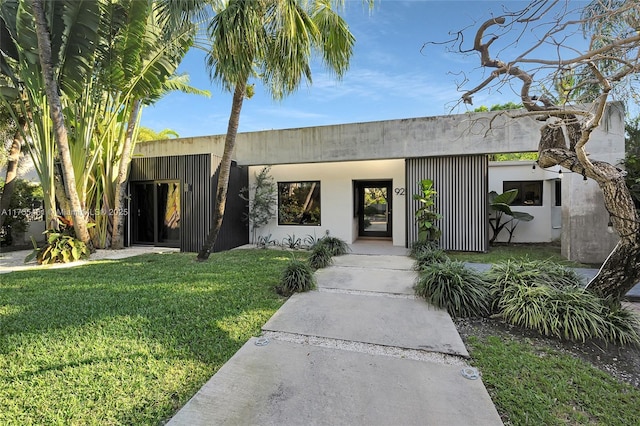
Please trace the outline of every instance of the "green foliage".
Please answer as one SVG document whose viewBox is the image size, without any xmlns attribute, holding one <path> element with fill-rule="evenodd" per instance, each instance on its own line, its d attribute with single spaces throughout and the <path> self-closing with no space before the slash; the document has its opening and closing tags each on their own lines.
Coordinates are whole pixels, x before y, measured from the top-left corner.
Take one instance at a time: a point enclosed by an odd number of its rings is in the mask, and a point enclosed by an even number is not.
<svg viewBox="0 0 640 426">
<path fill-rule="evenodd" d="M 579 275 L 573 270 L 546 260 L 533 260 L 523 259 L 517 260 L 512 259 L 493 264 L 491 268 L 487 273 L 487 278 L 492 284 L 493 291 L 496 297 L 503 293 L 507 287 L 514 285 L 543 286 L 549 286 L 560 289 L 572 287 L 578 287 L 582 285 L 582 281 Z"/>
<path fill-rule="evenodd" d="M 552 346 L 536 340 L 493 336 L 481 339 L 472 336 L 466 343 L 474 363 L 482 372 L 482 379 L 505 423 L 511 425 L 575 425 L 579 424 L 618 425 L 638 424 L 637 408 L 640 403 L 640 389 L 624 383 L 580 358 L 556 350 Z"/>
<path fill-rule="evenodd" d="M 4 226 L 8 226 L 15 232 L 26 232 L 28 225 L 28 221 L 33 219 L 36 216 L 41 216 L 40 212 L 35 210 L 41 205 L 43 194 L 41 185 L 18 178 L 15 182 L 14 191 L 7 212 L 0 212 L 6 215 L 4 223 Z M 0 192 L 4 191 L 4 179 L 0 177 Z"/>
<path fill-rule="evenodd" d="M 290 249 L 297 249 L 301 248 L 302 243 L 301 239 L 296 237 L 294 233 L 293 235 L 289 235 L 283 239 L 282 244 L 283 247 L 286 247 Z"/>
<path fill-rule="evenodd" d="M 277 201 L 277 193 L 275 181 L 270 174 L 270 167 L 268 166 L 263 168 L 260 172 L 255 174 L 255 182 L 250 189 L 246 188 L 241 189 L 240 193 L 240 197 L 249 203 L 249 212 L 244 214 L 244 218 L 249 221 L 250 228 L 252 235 L 252 240 L 255 241 L 255 237 L 257 230 L 275 217 Z"/>
<path fill-rule="evenodd" d="M 414 267 L 415 271 L 420 271 L 426 269 L 434 263 L 444 263 L 450 261 L 450 260 L 446 253 L 433 244 L 422 244 L 418 243 L 411 249 L 411 256 L 416 260 Z"/>
<path fill-rule="evenodd" d="M 570 340 L 583 341 L 590 339 L 600 339 L 621 344 L 640 343 L 640 337 L 637 330 L 640 325 L 634 315 L 618 306 L 610 305 L 595 295 L 585 290 L 579 276 L 572 270 L 547 262 L 509 261 L 503 264 L 493 265 L 485 277 L 491 284 L 491 292 L 493 299 L 493 312 L 507 322 L 514 325 L 534 330 L 541 334 Z"/>
<path fill-rule="evenodd" d="M 193 43 L 195 27 L 188 22 L 181 25 L 169 25 L 170 20 L 158 18 L 165 3 L 138 1 L 46 1 L 44 5 L 52 43 L 53 79 L 58 82 L 65 123 L 69 131 L 69 147 L 76 187 L 83 209 L 92 212 L 93 240 L 100 247 L 107 246 L 109 229 L 117 233 L 118 226 L 112 226 L 114 217 L 103 212 L 114 211 L 121 163 L 127 167 L 136 137 L 140 109 L 158 99 L 168 91 L 175 90 L 205 94 L 188 86 L 188 76 L 175 74 L 178 65 Z M 24 138 L 33 142 L 26 146 L 43 186 L 45 207 L 51 216 L 56 212 L 54 181 L 56 152 L 47 98 L 42 96 L 44 83 L 37 54 L 37 41 L 31 9 L 22 2 L 9 0 L 1 3 L 4 43 L 0 44 L 4 65 L 0 70 L 1 102 L 10 109 L 14 121 L 18 122 L 21 117 L 30 117 Z"/>
<path fill-rule="evenodd" d="M 333 258 L 330 250 L 328 246 L 322 244 L 318 244 L 314 246 L 308 260 L 310 266 L 314 269 L 319 269 L 327 267 L 333 263 Z"/>
<path fill-rule="evenodd" d="M 489 314 L 490 298 L 489 287 L 481 273 L 466 267 L 462 262 L 433 263 L 420 271 L 418 279 L 414 287 L 416 295 L 424 298 L 428 302 L 438 307 L 446 309 L 450 315 L 458 317 L 466 317 L 485 316 Z"/>
<path fill-rule="evenodd" d="M 524 212 L 512 211 L 510 205 L 516 198 L 518 193 L 518 189 L 513 189 L 498 195 L 494 190 L 489 193 L 489 208 L 491 216 L 489 222 L 492 232 L 492 236 L 490 239 L 490 244 L 494 243 L 502 231 L 508 226 L 509 238 L 508 242 L 511 242 L 511 240 L 519 221 L 530 221 L 535 218 L 528 213 Z M 511 218 L 503 221 L 505 215 Z"/>
<path fill-rule="evenodd" d="M 508 102 L 503 104 L 493 104 L 490 108 L 486 106 L 482 105 L 474 109 L 473 112 L 482 112 L 495 111 L 510 110 L 523 109 L 523 105 L 520 103 Z"/>
<path fill-rule="evenodd" d="M 518 153 L 514 153 L 492 154 L 489 155 L 489 161 L 533 161 L 531 162 L 537 161 L 539 155 L 535 152 L 522 152 Z"/>
<path fill-rule="evenodd" d="M 93 261 L 77 267 L 14 272 L 3 275 L 0 281 L 0 403 L 0 425 L 66 424 L 97 425 L 101 424 L 162 425 L 203 386 L 251 337 L 260 335 L 262 326 L 285 301 L 272 290 L 289 258 L 279 250 L 231 250 L 211 255 L 211 262 L 193 262 L 193 254 L 183 253 L 152 254 L 119 260 Z M 300 252 L 297 256 L 303 260 L 307 254 Z"/>
<path fill-rule="evenodd" d="M 484 253 L 464 252 L 447 252 L 448 256 L 453 260 L 457 260 L 466 262 L 492 264 L 505 262 L 513 259 L 549 261 L 563 266 L 574 267 L 591 267 L 595 265 L 586 265 L 570 261 L 561 255 L 561 248 L 559 244 L 550 243 L 552 244 L 520 244 L 498 245 L 491 246 L 488 252 Z"/>
<path fill-rule="evenodd" d="M 305 236 L 303 241 L 305 246 L 308 248 L 313 249 L 317 244 L 320 240 L 318 237 L 317 239 L 314 232 L 314 236 L 309 234 Z"/>
<path fill-rule="evenodd" d="M 157 132 L 150 128 L 142 126 L 139 126 L 138 133 L 137 141 L 140 142 L 163 140 L 179 138 L 179 134 L 175 131 L 167 128 Z"/>
<path fill-rule="evenodd" d="M 320 239 L 316 245 L 316 246 L 321 245 L 327 247 L 332 256 L 338 256 L 343 255 L 348 253 L 350 249 L 347 243 L 343 240 L 337 237 L 327 235 Z"/>
<path fill-rule="evenodd" d="M 626 135 L 625 139 L 626 153 L 624 163 L 627 174 L 625 178 L 625 181 L 630 191 L 637 209 L 640 209 L 640 115 L 634 119 L 628 120 L 625 124 Z"/>
<path fill-rule="evenodd" d="M 434 209 L 437 193 L 433 188 L 434 181 L 428 179 L 424 179 L 419 182 L 421 194 L 413 194 L 413 200 L 417 201 L 421 204 L 414 214 L 418 229 L 418 241 L 435 241 L 439 239 L 441 234 L 440 230 L 436 225 L 436 221 L 442 218 L 441 214 L 436 213 Z"/>
<path fill-rule="evenodd" d="M 282 295 L 289 296 L 296 292 L 305 292 L 315 288 L 316 284 L 315 277 L 309 264 L 301 260 L 292 259 L 287 265 L 282 273 L 280 283 L 277 289 Z"/>
<path fill-rule="evenodd" d="M 421 252 L 426 251 L 430 251 L 434 250 L 438 248 L 438 243 L 435 241 L 417 241 L 413 243 L 413 244 L 409 253 L 410 257 L 416 258 Z"/>
<path fill-rule="evenodd" d="M 50 230 L 45 231 L 46 241 L 44 247 L 38 248 L 36 242 L 32 239 L 34 251 L 25 258 L 25 263 L 35 258 L 39 264 L 67 263 L 90 257 L 90 252 L 85 243 L 75 237 L 72 227 L 62 228 L 60 231 Z"/>
<path fill-rule="evenodd" d="M 273 234 L 269 234 L 265 236 L 259 236 L 256 242 L 256 246 L 260 248 L 265 249 L 269 246 L 272 245 L 276 246 L 276 241 L 271 238 Z"/>
</svg>

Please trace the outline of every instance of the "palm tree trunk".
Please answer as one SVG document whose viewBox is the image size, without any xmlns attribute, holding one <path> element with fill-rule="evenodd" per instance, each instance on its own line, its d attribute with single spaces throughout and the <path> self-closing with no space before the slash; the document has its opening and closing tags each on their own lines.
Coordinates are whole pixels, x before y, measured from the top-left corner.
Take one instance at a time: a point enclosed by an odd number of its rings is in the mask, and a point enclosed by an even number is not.
<svg viewBox="0 0 640 426">
<path fill-rule="evenodd" d="M 21 120 L 18 124 L 22 129 L 17 129 L 14 136 L 9 152 L 4 189 L 3 190 L 0 200 L 0 228 L 4 223 L 5 217 L 8 216 L 7 212 L 10 206 L 11 200 L 15 187 L 20 156 L 22 145 L 24 140 L 22 131 L 24 131 L 26 124 L 26 120 Z"/>
<path fill-rule="evenodd" d="M 86 217 L 79 199 L 69 147 L 67 131 L 65 125 L 61 102 L 58 92 L 57 84 L 54 78 L 53 68 L 51 60 L 51 47 L 50 36 L 45 17 L 43 0 L 32 0 L 31 3 L 36 25 L 36 32 L 38 43 L 39 57 L 44 79 L 46 96 L 50 106 L 50 113 L 54 128 L 54 132 L 63 170 L 65 189 L 71 203 L 73 222 L 76 237 L 85 243 L 91 251 L 95 251 L 88 230 Z"/>
<path fill-rule="evenodd" d="M 202 248 L 198 253 L 197 260 L 202 261 L 207 260 L 213 248 L 222 225 L 225 210 L 229 180 L 233 152 L 235 147 L 237 133 L 240 115 L 246 88 L 246 80 L 236 84 L 233 97 L 231 113 L 228 124 L 223 155 L 219 168 L 219 172 L 218 179 L 212 228 L 211 228 Z"/>
<path fill-rule="evenodd" d="M 129 167 L 131 160 L 131 154 L 133 143 L 133 135 L 140 110 L 141 104 L 140 100 L 135 100 L 130 115 L 129 119 L 118 172 L 114 197 L 113 219 L 111 249 L 121 249 L 124 247 L 123 230 L 124 230 L 125 204 L 126 186 Z"/>
</svg>

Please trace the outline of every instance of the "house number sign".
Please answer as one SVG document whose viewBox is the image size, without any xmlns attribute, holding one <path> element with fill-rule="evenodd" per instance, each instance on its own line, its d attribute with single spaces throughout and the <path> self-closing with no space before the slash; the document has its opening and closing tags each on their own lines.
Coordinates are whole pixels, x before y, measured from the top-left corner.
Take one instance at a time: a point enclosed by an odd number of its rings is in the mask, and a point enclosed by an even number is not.
<svg viewBox="0 0 640 426">
<path fill-rule="evenodd" d="M 397 195 L 401 196 L 405 195 L 405 188 L 394 188 L 394 193 Z"/>
</svg>

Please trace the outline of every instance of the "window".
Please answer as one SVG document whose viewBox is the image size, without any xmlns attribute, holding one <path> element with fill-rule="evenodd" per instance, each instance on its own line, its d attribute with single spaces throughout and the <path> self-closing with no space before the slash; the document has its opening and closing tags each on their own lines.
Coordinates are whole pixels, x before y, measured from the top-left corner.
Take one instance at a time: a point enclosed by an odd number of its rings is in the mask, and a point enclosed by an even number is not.
<svg viewBox="0 0 640 426">
<path fill-rule="evenodd" d="M 518 191 L 517 197 L 511 205 L 514 206 L 542 206 L 542 190 L 543 181 L 505 181 L 503 184 L 503 192 L 505 192 L 516 188 Z"/>
<path fill-rule="evenodd" d="M 555 184 L 555 206 L 562 206 L 562 188 L 561 181 L 556 179 Z"/>
<path fill-rule="evenodd" d="M 307 225 L 318 226 L 321 224 L 320 181 L 306 181 L 304 182 L 278 182 L 278 225 Z"/>
</svg>

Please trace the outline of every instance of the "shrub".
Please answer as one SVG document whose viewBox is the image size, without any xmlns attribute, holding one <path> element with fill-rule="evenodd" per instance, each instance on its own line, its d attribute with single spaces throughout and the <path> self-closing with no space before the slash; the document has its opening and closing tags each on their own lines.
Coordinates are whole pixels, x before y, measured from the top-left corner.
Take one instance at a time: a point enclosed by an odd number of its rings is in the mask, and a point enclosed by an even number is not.
<svg viewBox="0 0 640 426">
<path fill-rule="evenodd" d="M 317 239 L 314 232 L 314 236 L 309 234 L 304 237 L 303 243 L 306 248 L 313 249 L 319 241 L 318 237 Z"/>
<path fill-rule="evenodd" d="M 46 237 L 46 244 L 42 248 L 38 248 L 36 242 L 32 239 L 34 250 L 31 254 L 26 257 L 25 263 L 36 257 L 38 264 L 65 263 L 76 261 L 85 258 L 89 258 L 90 252 L 85 243 L 77 239 L 67 231 L 58 232 L 57 231 L 45 231 Z"/>
<path fill-rule="evenodd" d="M 328 247 L 321 244 L 314 247 L 310 256 L 308 260 L 310 266 L 314 269 L 320 269 L 329 266 L 333 261 L 331 253 Z"/>
<path fill-rule="evenodd" d="M 350 250 L 347 243 L 343 240 L 339 238 L 328 235 L 318 241 L 317 245 L 322 245 L 327 247 L 332 256 L 338 256 L 346 254 Z"/>
<path fill-rule="evenodd" d="M 283 239 L 282 244 L 283 247 L 287 247 L 290 249 L 297 249 L 301 248 L 302 243 L 301 239 L 296 237 L 294 233 L 293 235 L 289 235 Z"/>
<path fill-rule="evenodd" d="M 5 216 L 3 226 L 0 230 L 0 245 L 7 246 L 12 244 L 12 231 L 18 233 L 24 233 L 28 228 L 29 222 L 35 220 L 40 220 L 43 211 L 39 207 L 43 198 L 42 185 L 17 178 L 15 184 L 7 210 L 4 212 Z M 5 181 L 0 177 L 0 193 L 4 191 Z"/>
<path fill-rule="evenodd" d="M 315 288 L 315 278 L 313 274 L 313 271 L 307 263 L 293 258 L 286 267 L 282 274 L 280 284 L 278 290 L 282 295 L 289 296 L 296 292 L 304 292 Z"/>
<path fill-rule="evenodd" d="M 264 249 L 268 248 L 268 246 L 273 245 L 275 246 L 277 244 L 276 241 L 271 238 L 273 234 L 269 234 L 265 236 L 260 236 L 257 238 L 256 247 Z"/>
<path fill-rule="evenodd" d="M 411 248 L 410 252 L 410 256 L 415 258 L 423 252 L 426 251 L 430 251 L 438 249 L 438 243 L 434 241 L 416 241 Z"/>
<path fill-rule="evenodd" d="M 414 288 L 416 294 L 435 306 L 446 309 L 452 316 L 461 317 L 486 316 L 489 312 L 490 296 L 488 284 L 484 280 L 482 274 L 467 267 L 461 262 L 448 261 L 443 263 L 435 263 L 421 270 Z"/>
<path fill-rule="evenodd" d="M 543 285 L 548 285 L 558 289 L 570 287 L 578 287 L 582 285 L 582 281 L 579 275 L 573 270 L 554 263 L 549 261 L 507 260 L 505 262 L 494 264 L 487 273 L 486 277 L 488 281 L 492 283 L 493 293 L 499 295 L 509 286 L 515 284 L 520 284 L 532 286 Z"/>
<path fill-rule="evenodd" d="M 445 252 L 439 249 L 433 249 L 431 250 L 424 250 L 416 254 L 415 259 L 414 269 L 418 271 L 427 268 L 431 265 L 435 263 L 444 263 L 450 261 L 449 257 L 447 256 Z"/>
<path fill-rule="evenodd" d="M 494 265 L 486 275 L 486 279 L 491 282 L 491 292 L 493 299 L 493 311 L 507 322 L 514 325 L 534 330 L 544 335 L 583 342 L 589 339 L 597 339 L 624 344 L 640 342 L 637 319 L 633 313 L 617 305 L 609 304 L 600 298 L 584 289 L 579 275 L 572 270 L 550 262 L 509 261 Z"/>
<path fill-rule="evenodd" d="M 640 343 L 640 337 L 639 333 L 640 327 L 640 320 L 634 311 L 618 305 L 605 306 L 605 329 L 604 334 L 610 342 L 617 342 L 623 345 L 628 344 L 636 344 Z"/>
</svg>

